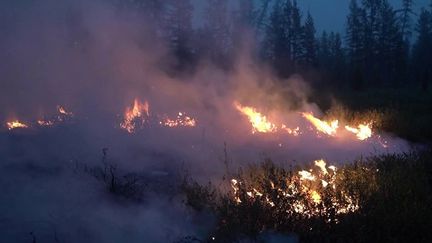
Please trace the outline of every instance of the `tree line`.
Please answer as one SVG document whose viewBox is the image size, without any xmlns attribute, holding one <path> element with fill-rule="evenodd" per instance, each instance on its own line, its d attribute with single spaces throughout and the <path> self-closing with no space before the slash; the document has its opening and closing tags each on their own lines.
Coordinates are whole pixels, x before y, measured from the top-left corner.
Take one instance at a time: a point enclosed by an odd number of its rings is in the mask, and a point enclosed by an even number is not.
<svg viewBox="0 0 432 243">
<path fill-rule="evenodd" d="M 120 1 L 141 10 L 158 25 L 155 30 L 163 40 L 167 42 L 173 56 L 172 69 L 179 71 L 192 71 L 199 61 L 205 59 L 222 68 L 231 68 L 236 56 L 246 43 L 253 45 L 256 59 L 270 65 L 280 77 L 288 77 L 295 73 L 307 75 L 313 74 L 314 78 L 326 86 L 359 90 L 371 87 L 386 87 L 397 88 L 410 86 L 428 90 L 432 77 L 432 2 L 418 13 L 413 11 L 414 0 L 401 0 L 401 8 L 396 9 L 386 0 L 350 0 L 344 33 L 323 31 L 317 34 L 312 13 L 301 11 L 296 0 L 237 0 L 235 9 L 228 5 L 233 3 L 227 0 L 206 0 L 204 9 L 198 25 L 194 24 L 194 6 L 190 0 L 175 1 L 147 0 L 133 0 L 131 1 Z"/>
</svg>

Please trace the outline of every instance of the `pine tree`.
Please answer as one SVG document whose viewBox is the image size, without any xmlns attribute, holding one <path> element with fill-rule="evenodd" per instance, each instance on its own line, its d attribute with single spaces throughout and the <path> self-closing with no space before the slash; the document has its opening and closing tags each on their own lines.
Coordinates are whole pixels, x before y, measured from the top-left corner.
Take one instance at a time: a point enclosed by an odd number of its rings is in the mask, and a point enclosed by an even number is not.
<svg viewBox="0 0 432 243">
<path fill-rule="evenodd" d="M 411 16 L 415 14 L 414 13 L 412 9 L 413 1 L 414 0 L 402 0 L 402 8 L 396 11 L 400 13 L 399 19 L 401 26 L 401 31 L 403 35 L 405 41 L 408 42 L 410 37 L 411 37 L 412 32 L 411 31 Z"/>
<path fill-rule="evenodd" d="M 364 58 L 365 47 L 364 32 L 364 13 L 362 9 L 358 5 L 356 0 L 351 0 L 349 10 L 349 14 L 347 18 L 347 27 L 346 40 L 350 58 L 350 62 L 351 66 L 361 66 Z"/>
<path fill-rule="evenodd" d="M 425 9 L 422 9 L 416 26 L 416 30 L 418 34 L 418 36 L 413 48 L 413 62 L 415 69 L 416 76 L 419 81 L 421 85 L 422 89 L 427 90 L 429 87 L 429 82 L 432 77 L 432 73 L 430 69 L 432 62 L 432 17 L 431 12 Z"/>
<path fill-rule="evenodd" d="M 180 64 L 187 64 L 191 62 L 192 58 L 193 52 L 191 44 L 191 36 L 193 35 L 192 22 L 193 6 L 189 0 L 184 0 L 180 1 L 171 1 L 168 9 L 167 22 L 168 36 L 171 48 L 178 59 Z"/>
<path fill-rule="evenodd" d="M 292 58 L 291 58 L 293 61 L 295 66 L 300 61 L 303 54 L 302 43 L 303 30 L 301 22 L 301 15 L 300 10 L 297 3 L 297 0 L 293 0 L 292 5 L 291 16 L 290 14 L 291 24 L 289 30 L 289 38 L 291 45 L 291 50 Z"/>
<path fill-rule="evenodd" d="M 291 9 L 287 2 L 283 2 L 279 0 L 274 3 L 273 8 L 270 14 L 269 21 L 266 30 L 264 45 L 264 54 L 267 59 L 270 60 L 280 75 L 284 76 L 290 74 L 285 67 L 290 66 L 290 57 L 291 55 L 290 42 L 288 38 L 290 20 L 287 15 Z"/>
<path fill-rule="evenodd" d="M 315 34 L 316 32 L 313 19 L 310 13 L 308 11 L 304 26 L 304 33 L 302 43 L 302 48 L 304 51 L 303 56 L 303 60 L 304 64 L 310 67 L 315 66 L 317 61 L 316 58 L 316 41 Z"/>
<path fill-rule="evenodd" d="M 329 68 L 330 54 L 330 48 L 329 37 L 326 31 L 323 31 L 319 40 L 318 56 L 319 60 L 320 67 L 323 69 L 327 69 Z"/>
<path fill-rule="evenodd" d="M 332 66 L 331 71 L 334 82 L 338 84 L 341 84 L 345 74 L 345 60 L 344 53 L 342 47 L 342 41 L 341 37 L 339 33 L 334 33 L 332 32 L 330 36 L 329 46 L 330 48 L 330 54 L 331 60 L 330 62 Z"/>
<path fill-rule="evenodd" d="M 385 81 L 391 81 L 389 80 L 399 81 L 401 75 L 397 75 L 404 69 L 405 57 L 403 38 L 403 34 L 399 25 L 398 24 L 395 12 L 387 0 L 383 0 L 379 10 L 379 19 L 378 19 L 380 28 L 378 32 L 377 52 L 375 57 L 379 67 L 381 79 Z"/>
<path fill-rule="evenodd" d="M 219 65 L 226 66 L 228 65 L 228 55 L 232 46 L 230 32 L 230 24 L 228 16 L 228 11 L 227 0 L 207 0 L 207 7 L 205 11 L 206 16 L 204 30 L 205 28 L 207 46 L 205 47 L 210 57 L 213 61 Z"/>
</svg>

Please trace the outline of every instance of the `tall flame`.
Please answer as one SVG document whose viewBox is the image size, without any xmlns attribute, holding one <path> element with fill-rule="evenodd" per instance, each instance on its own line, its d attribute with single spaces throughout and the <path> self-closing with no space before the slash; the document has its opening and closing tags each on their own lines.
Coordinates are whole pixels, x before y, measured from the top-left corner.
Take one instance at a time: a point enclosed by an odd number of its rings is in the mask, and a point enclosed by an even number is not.
<svg viewBox="0 0 432 243">
<path fill-rule="evenodd" d="M 308 121 L 312 123 L 317 130 L 321 132 L 331 136 L 335 136 L 338 128 L 339 127 L 338 122 L 338 120 L 331 121 L 330 123 L 325 121 L 323 121 L 315 117 L 314 117 L 312 113 L 302 113 L 303 117 L 305 117 Z"/>
<path fill-rule="evenodd" d="M 253 128 L 251 133 L 255 133 L 258 132 L 263 133 L 276 132 L 277 130 L 277 126 L 269 121 L 268 121 L 267 117 L 256 111 L 256 109 L 252 107 L 244 106 L 243 106 L 237 102 L 234 103 L 234 104 L 237 110 L 238 110 L 243 114 L 247 116 Z"/>
<path fill-rule="evenodd" d="M 123 122 L 120 123 L 120 127 L 131 133 L 135 130 L 136 124 L 135 124 L 138 120 L 142 123 L 144 123 L 146 119 L 146 117 L 149 117 L 149 105 L 147 101 L 143 103 L 141 102 L 137 99 L 135 99 L 132 107 L 127 107 L 124 113 L 124 117 Z"/>
</svg>

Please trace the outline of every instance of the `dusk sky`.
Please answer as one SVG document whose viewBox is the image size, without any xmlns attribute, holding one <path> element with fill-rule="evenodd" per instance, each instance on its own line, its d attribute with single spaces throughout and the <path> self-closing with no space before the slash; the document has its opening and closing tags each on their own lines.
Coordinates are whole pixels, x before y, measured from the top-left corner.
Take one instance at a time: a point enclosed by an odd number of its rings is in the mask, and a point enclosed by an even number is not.
<svg viewBox="0 0 432 243">
<path fill-rule="evenodd" d="M 326 30 L 343 32 L 345 26 L 346 20 L 346 16 L 348 12 L 349 4 L 350 0 L 299 0 L 298 2 L 303 10 L 304 14 L 309 9 L 314 18 L 316 26 L 318 31 Z M 414 6 L 415 12 L 419 12 L 421 8 L 427 6 L 430 1 L 426 0 L 414 0 Z M 402 0 L 389 0 L 396 9 L 401 6 Z"/>
</svg>

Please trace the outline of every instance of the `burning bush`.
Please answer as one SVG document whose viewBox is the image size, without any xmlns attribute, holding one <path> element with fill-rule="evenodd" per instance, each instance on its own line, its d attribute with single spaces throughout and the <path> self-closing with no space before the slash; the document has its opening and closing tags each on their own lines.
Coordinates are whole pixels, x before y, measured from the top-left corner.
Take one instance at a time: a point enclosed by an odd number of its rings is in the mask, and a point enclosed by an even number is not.
<svg viewBox="0 0 432 243">
<path fill-rule="evenodd" d="M 222 242 L 235 240 L 244 237 L 257 238 L 264 232 L 289 233 L 299 234 L 301 240 L 312 241 L 332 240 L 339 241 L 356 240 L 354 241 L 417 239 L 421 241 L 432 237 L 427 228 L 431 226 L 432 212 L 429 206 L 432 201 L 431 193 L 432 159 L 432 151 L 401 155 L 387 155 L 360 160 L 339 169 L 325 165 L 323 160 L 315 161 L 315 165 L 307 170 L 301 170 L 297 167 L 283 168 L 268 160 L 258 165 L 252 165 L 230 176 L 231 181 L 223 180 L 232 188 L 216 190 L 212 185 L 201 186 L 195 182 L 189 182 L 184 187 L 187 198 L 187 205 L 199 210 L 205 207 L 210 208 L 218 216 L 219 222 L 212 236 Z"/>
</svg>

